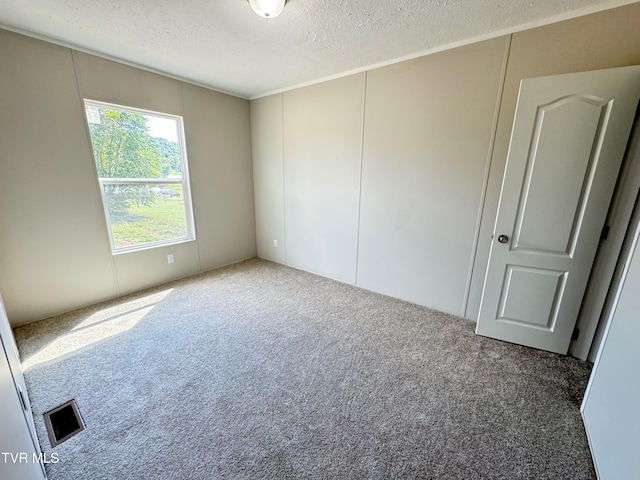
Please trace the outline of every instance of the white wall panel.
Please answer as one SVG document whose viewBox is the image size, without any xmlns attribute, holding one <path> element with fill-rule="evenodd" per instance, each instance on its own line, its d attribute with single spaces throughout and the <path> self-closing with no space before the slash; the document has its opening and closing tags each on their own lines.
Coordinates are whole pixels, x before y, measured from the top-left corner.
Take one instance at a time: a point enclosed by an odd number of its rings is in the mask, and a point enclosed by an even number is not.
<svg viewBox="0 0 640 480">
<path fill-rule="evenodd" d="M 178 278 L 189 276 L 199 272 L 198 250 L 196 242 L 191 241 L 178 244 L 164 246 L 133 252 L 118 254 L 114 256 L 114 263 L 118 275 L 119 287 L 119 294 L 123 295 L 156 285 L 162 284 Z M 171 253 L 174 257 L 174 263 L 169 264 L 167 257 Z"/>
<path fill-rule="evenodd" d="M 180 99 L 179 82 L 173 79 L 84 53 L 73 51 L 81 94 L 89 99 L 177 115 L 182 115 L 182 108 Z"/>
<path fill-rule="evenodd" d="M 15 325 L 116 296 L 110 247 L 83 111 L 76 84 L 71 50 L 0 30 L 0 186 L 0 288 L 10 321 Z"/>
<path fill-rule="evenodd" d="M 257 256 L 280 263 L 285 263 L 286 244 L 285 240 L 284 203 L 283 127 L 282 108 L 283 94 L 279 94 L 251 101 L 251 129 L 256 228 L 256 234 Z M 274 239 L 278 243 L 278 247 L 274 247 Z"/>
<path fill-rule="evenodd" d="M 184 83 L 182 87 L 184 106 L 185 133 L 188 151 L 191 183 L 200 265 L 203 271 L 256 256 L 253 187 L 251 157 L 250 118 L 248 101 Z"/>
<path fill-rule="evenodd" d="M 506 41 L 504 37 L 374 70 L 368 73 L 363 157 L 362 194 L 357 282 L 360 286 L 451 313 L 461 314 L 472 253 L 479 206 L 499 91 Z"/>
<path fill-rule="evenodd" d="M 286 256 L 288 265 L 347 282 L 355 283 L 356 253 L 361 155 L 363 97 L 365 84 L 365 74 L 359 74 L 284 93 L 284 153 Z"/>
</svg>

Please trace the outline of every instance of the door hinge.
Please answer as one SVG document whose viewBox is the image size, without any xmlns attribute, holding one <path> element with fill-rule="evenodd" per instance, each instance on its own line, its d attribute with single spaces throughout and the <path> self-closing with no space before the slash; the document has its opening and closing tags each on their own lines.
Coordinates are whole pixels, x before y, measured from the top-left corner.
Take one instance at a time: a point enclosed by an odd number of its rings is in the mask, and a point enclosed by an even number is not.
<svg viewBox="0 0 640 480">
<path fill-rule="evenodd" d="M 609 232 L 610 228 L 609 225 L 607 225 L 605 224 L 602 229 L 601 233 L 600 240 L 606 240 L 608 237 Z"/>
<path fill-rule="evenodd" d="M 27 412 L 28 412 L 27 404 L 25 399 L 24 394 L 20 386 L 18 384 L 18 391 L 20 400 L 24 411 Z"/>
<path fill-rule="evenodd" d="M 571 338 L 571 340 L 577 340 L 579 336 L 580 332 L 581 331 L 577 328 L 574 328 Z"/>
</svg>

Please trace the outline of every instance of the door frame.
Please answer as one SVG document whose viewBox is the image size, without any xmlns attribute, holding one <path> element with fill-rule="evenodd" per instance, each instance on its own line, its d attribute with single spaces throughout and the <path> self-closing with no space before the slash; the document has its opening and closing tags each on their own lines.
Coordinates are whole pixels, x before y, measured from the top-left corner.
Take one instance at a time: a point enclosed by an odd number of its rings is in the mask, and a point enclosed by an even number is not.
<svg viewBox="0 0 640 480">
<path fill-rule="evenodd" d="M 576 323 L 579 334 L 570 344 L 568 354 L 580 359 L 593 361 L 600 347 L 607 318 L 620 276 L 621 270 L 620 262 L 624 263 L 622 247 L 630 224 L 640 185 L 640 103 L 636 110 L 636 114 L 614 192 L 606 219 L 606 223 L 609 227 L 608 238 L 599 244 Z"/>
<path fill-rule="evenodd" d="M 597 350 L 594 366 L 580 407 L 580 411 L 587 437 L 591 454 L 597 474 L 600 475 L 603 456 L 602 441 L 599 446 L 594 445 L 594 434 L 603 434 L 602 425 L 598 426 L 597 414 L 594 419 L 594 412 L 588 413 L 591 393 L 595 382 L 603 383 L 603 379 L 597 380 L 599 365 L 602 355 L 607 355 L 605 348 L 610 329 L 617 314 L 618 304 L 622 296 L 628 274 L 635 256 L 638 252 L 638 242 L 640 219 L 640 202 L 636 202 L 632 217 L 626 233 L 623 247 L 616 270 L 615 285 L 611 286 L 609 298 L 607 300 L 606 312 L 602 312 L 605 320 L 600 322 L 599 330 L 602 326 L 602 334 L 601 345 Z M 606 434 L 613 435 L 619 434 L 623 441 L 628 443 L 629 438 L 624 438 L 625 431 L 617 429 L 615 424 L 605 420 L 610 427 L 613 425 L 613 431 L 609 430 Z M 627 419 L 629 414 L 628 407 L 624 403 L 612 406 L 615 408 L 622 407 L 622 418 Z M 608 385 L 608 389 L 625 386 L 618 377 L 617 379 L 612 379 L 613 383 Z M 617 427 L 620 427 L 620 416 L 618 416 Z M 618 395 L 618 398 L 628 399 L 628 397 Z M 609 361 L 611 361 L 611 351 L 609 351 Z M 611 405 L 607 404 L 608 409 L 611 410 Z M 602 406 L 602 398 L 599 405 Z M 603 419 L 599 419 L 601 424 Z"/>
</svg>

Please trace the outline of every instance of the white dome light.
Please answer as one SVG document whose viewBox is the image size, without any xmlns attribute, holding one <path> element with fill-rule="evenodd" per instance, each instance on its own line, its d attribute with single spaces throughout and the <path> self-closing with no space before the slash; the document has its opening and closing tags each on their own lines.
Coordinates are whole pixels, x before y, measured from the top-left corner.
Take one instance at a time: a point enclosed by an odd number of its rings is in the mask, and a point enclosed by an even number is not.
<svg viewBox="0 0 640 480">
<path fill-rule="evenodd" d="M 265 18 L 273 18 L 279 15 L 283 10 L 286 0 L 249 0 L 250 5 L 256 14 Z"/>
</svg>

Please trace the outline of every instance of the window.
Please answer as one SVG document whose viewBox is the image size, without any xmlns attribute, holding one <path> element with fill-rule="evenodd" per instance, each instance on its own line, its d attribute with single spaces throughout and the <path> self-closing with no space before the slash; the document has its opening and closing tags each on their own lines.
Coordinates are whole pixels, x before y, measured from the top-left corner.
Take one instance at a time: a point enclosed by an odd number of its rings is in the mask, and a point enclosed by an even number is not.
<svg viewBox="0 0 640 480">
<path fill-rule="evenodd" d="M 195 240 L 182 117 L 147 111 L 89 100 L 85 100 L 86 114 L 110 238 L 113 253 L 118 253 L 191 240 Z"/>
</svg>

